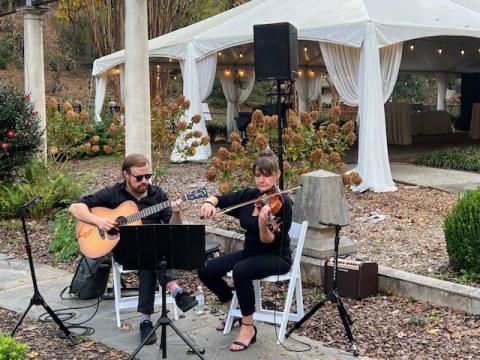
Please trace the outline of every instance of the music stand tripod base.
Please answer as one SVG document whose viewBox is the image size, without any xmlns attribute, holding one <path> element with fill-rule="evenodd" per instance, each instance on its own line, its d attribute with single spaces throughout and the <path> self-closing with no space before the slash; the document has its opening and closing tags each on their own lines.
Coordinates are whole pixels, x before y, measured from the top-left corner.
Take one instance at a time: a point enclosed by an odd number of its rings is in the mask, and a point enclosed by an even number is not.
<svg viewBox="0 0 480 360">
<path fill-rule="evenodd" d="M 173 329 L 182 340 L 200 359 L 205 360 L 201 353 L 187 337 L 175 326 L 167 315 L 166 300 L 167 269 L 174 269 L 194 270 L 205 264 L 205 225 L 193 225 L 150 224 L 135 226 L 120 226 L 120 240 L 113 252 L 116 260 L 127 270 L 133 269 L 140 270 L 156 271 L 162 294 L 162 305 L 161 316 L 151 331 L 129 357 L 129 360 L 133 359 L 157 329 L 161 326 L 160 346 L 163 360 L 167 358 L 167 326 Z"/>
<path fill-rule="evenodd" d="M 40 293 L 38 288 L 31 250 L 26 224 L 25 216 L 30 212 L 27 208 L 30 204 L 34 205 L 33 200 L 39 198 L 41 201 L 41 197 L 37 197 L 24 205 L 17 210 L 17 215 L 21 217 L 25 240 L 26 244 L 25 247 L 27 254 L 31 275 L 34 292 L 29 304 L 22 316 L 11 333 L 12 338 L 22 322 L 33 305 L 38 306 L 42 306 L 52 319 L 60 328 L 65 335 L 65 337 L 71 341 L 75 346 L 76 342 L 71 333 L 62 321 L 48 305 Z"/>
<path fill-rule="evenodd" d="M 338 294 L 337 284 L 338 264 L 339 233 L 342 226 L 335 224 L 327 224 L 320 222 L 323 225 L 335 227 L 334 256 L 334 269 L 333 274 L 332 289 L 323 300 L 316 304 L 313 308 L 309 310 L 305 316 L 301 319 L 286 333 L 285 337 L 288 338 L 295 330 L 299 328 L 318 310 L 328 301 L 329 301 L 336 305 L 348 339 L 352 348 L 352 352 L 355 357 L 359 356 L 359 352 L 358 347 L 353 337 L 352 332 L 350 327 L 353 323 L 342 302 Z"/>
</svg>

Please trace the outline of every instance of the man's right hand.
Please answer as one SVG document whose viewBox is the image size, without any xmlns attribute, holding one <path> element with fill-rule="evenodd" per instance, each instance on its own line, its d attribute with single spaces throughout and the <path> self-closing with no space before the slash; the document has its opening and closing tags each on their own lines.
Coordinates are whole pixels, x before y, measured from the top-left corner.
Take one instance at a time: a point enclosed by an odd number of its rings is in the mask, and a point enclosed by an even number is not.
<svg viewBox="0 0 480 360">
<path fill-rule="evenodd" d="M 109 231 L 117 228 L 117 223 L 114 221 L 109 219 L 103 218 L 98 218 L 96 225 L 100 230 Z"/>
</svg>

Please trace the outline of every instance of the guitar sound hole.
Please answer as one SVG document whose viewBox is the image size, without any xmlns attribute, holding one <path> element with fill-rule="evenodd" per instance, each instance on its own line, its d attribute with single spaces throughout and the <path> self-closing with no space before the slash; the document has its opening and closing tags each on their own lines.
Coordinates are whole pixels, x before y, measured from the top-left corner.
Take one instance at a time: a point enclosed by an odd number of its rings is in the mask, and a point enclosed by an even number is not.
<svg viewBox="0 0 480 360">
<path fill-rule="evenodd" d="M 116 222 L 118 226 L 126 225 L 127 223 L 127 218 L 122 216 L 118 217 L 115 221 Z"/>
</svg>

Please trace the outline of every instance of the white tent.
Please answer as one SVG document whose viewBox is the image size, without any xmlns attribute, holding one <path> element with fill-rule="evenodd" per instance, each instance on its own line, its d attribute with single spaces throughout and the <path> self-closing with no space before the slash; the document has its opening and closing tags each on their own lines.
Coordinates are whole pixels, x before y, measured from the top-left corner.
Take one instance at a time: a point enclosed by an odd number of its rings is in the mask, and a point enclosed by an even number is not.
<svg viewBox="0 0 480 360">
<path fill-rule="evenodd" d="M 359 150 L 357 170 L 363 178 L 363 182 L 357 190 L 392 191 L 396 189 L 392 180 L 388 159 L 384 110 L 383 105 L 390 95 L 397 77 L 402 57 L 403 43 L 414 39 L 431 38 L 442 36 L 453 43 L 460 43 L 463 36 L 473 50 L 476 45 L 470 38 L 480 38 L 480 17 L 474 0 L 267 0 L 253 0 L 245 4 L 200 22 L 148 41 L 150 58 L 170 58 L 179 60 L 184 75 L 184 94 L 191 100 L 192 106 L 190 114 L 201 112 L 201 101 L 210 91 L 216 65 L 237 65 L 248 64 L 249 56 L 239 56 L 242 51 L 251 54 L 251 45 L 253 41 L 253 25 L 266 23 L 289 22 L 297 27 L 299 41 L 314 45 L 319 53 L 299 60 L 301 65 L 325 67 L 331 79 L 342 97 L 349 105 L 359 105 Z M 408 64 L 408 69 L 418 71 L 474 71 L 480 69 L 479 59 L 466 58 L 463 62 L 457 58 L 440 64 L 434 70 L 426 59 L 432 59 L 434 54 L 426 53 L 425 57 L 417 55 Z M 101 95 L 106 83 L 106 71 L 124 63 L 124 52 L 120 51 L 96 60 L 93 67 L 93 76 L 97 78 L 97 92 Z M 233 56 L 224 61 L 217 55 L 220 50 Z M 417 44 L 416 51 L 420 53 L 422 48 Z"/>
</svg>

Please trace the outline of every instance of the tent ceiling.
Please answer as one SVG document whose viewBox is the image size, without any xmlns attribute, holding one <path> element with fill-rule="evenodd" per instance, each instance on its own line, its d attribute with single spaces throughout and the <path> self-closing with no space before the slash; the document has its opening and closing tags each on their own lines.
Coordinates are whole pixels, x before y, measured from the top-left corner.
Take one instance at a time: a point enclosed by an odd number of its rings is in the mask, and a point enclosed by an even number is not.
<svg viewBox="0 0 480 360">
<path fill-rule="evenodd" d="M 442 72 L 469 73 L 480 72 L 480 39 L 468 37 L 443 36 L 439 37 L 424 38 L 404 43 L 402 59 L 400 71 L 425 72 Z M 414 44 L 414 50 L 409 49 L 412 44 Z M 462 49 L 464 50 L 464 55 L 460 54 Z M 442 49 L 440 55 L 438 49 Z"/>
<path fill-rule="evenodd" d="M 480 21 L 478 0 L 301 0 L 253 0 L 245 4 L 197 23 L 164 35 L 149 41 L 149 57 L 170 57 L 185 60 L 188 44 L 193 44 L 196 59 L 209 54 L 241 45 L 253 42 L 253 25 L 282 22 L 289 22 L 297 27 L 299 40 L 326 41 L 358 47 L 362 45 L 366 23 L 374 24 L 377 35 L 377 42 L 380 47 L 412 39 L 436 36 L 470 36 L 480 38 Z M 94 76 L 124 62 L 124 50 L 96 60 L 92 72 Z"/>
<path fill-rule="evenodd" d="M 439 36 L 412 40 L 404 43 L 400 71 L 421 73 L 438 72 L 471 73 L 480 72 L 480 39 L 468 37 L 448 36 Z M 218 67 L 254 67 L 254 55 L 253 44 L 245 44 L 225 49 L 218 53 Z M 325 66 L 320 49 L 319 42 L 301 40 L 298 45 L 299 63 L 300 67 L 319 69 L 325 71 Z M 173 62 L 167 58 L 152 59 L 152 63 L 160 63 L 164 66 L 173 66 L 178 68 L 178 61 Z M 414 43 L 414 50 L 409 49 Z M 441 47 L 442 54 L 437 53 Z M 464 55 L 460 54 L 463 48 Z"/>
</svg>

